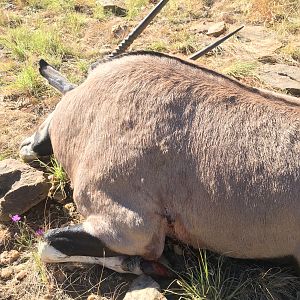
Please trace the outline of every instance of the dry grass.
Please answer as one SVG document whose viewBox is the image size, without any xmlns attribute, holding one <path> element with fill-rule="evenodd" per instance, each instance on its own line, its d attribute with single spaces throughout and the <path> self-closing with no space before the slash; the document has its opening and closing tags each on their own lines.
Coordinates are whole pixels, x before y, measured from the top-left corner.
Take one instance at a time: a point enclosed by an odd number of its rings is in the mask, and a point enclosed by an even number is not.
<svg viewBox="0 0 300 300">
<path fill-rule="evenodd" d="M 21 257 L 14 263 L 8 266 L 13 270 L 12 276 L 4 281 L 0 279 L 0 299 L 26 300 L 37 299 L 43 300 L 50 299 L 64 300 L 75 299 L 85 299 L 92 294 L 100 296 L 106 296 L 110 299 L 118 299 L 123 295 L 127 285 L 126 280 L 111 271 L 103 269 L 101 266 L 73 264 L 46 265 L 42 262 L 36 249 L 41 237 L 37 236 L 34 229 L 41 228 L 45 230 L 54 225 L 58 226 L 62 226 L 70 223 L 70 217 L 58 209 L 52 207 L 50 212 L 56 216 L 55 224 L 48 223 L 43 225 L 37 221 L 33 221 L 31 216 L 9 225 L 9 230 L 11 235 L 14 239 L 6 244 L 6 249 L 16 249 L 22 253 Z M 17 275 L 20 271 L 25 272 L 26 276 L 21 279 L 16 279 Z M 43 209 L 48 214 L 50 214 L 49 205 Z M 48 215 L 45 219 L 53 218 Z M 59 220 L 59 225 L 56 220 Z"/>
<path fill-rule="evenodd" d="M 249 14 L 255 21 L 266 22 L 271 23 L 280 22 L 284 20 L 288 20 L 295 15 L 299 13 L 300 4 L 298 0 L 252 0 L 250 5 Z"/>
<path fill-rule="evenodd" d="M 166 294 L 176 295 L 183 299 L 202 300 L 206 299 L 213 300 L 250 300 L 255 299 L 266 300 L 283 299 L 296 300 L 300 286 L 300 278 L 296 276 L 292 269 L 285 267 L 278 267 L 270 263 L 238 260 L 217 255 L 207 251 L 202 251 L 196 252 L 185 246 L 185 252 L 189 253 L 184 255 L 185 270 L 179 273 L 177 278 L 169 287 L 166 291 Z"/>
</svg>

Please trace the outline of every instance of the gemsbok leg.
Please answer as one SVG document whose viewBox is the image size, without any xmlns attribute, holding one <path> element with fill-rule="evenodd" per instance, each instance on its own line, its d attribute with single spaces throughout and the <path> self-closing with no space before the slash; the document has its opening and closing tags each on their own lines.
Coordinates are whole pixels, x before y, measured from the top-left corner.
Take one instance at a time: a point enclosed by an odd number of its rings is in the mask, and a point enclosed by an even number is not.
<svg viewBox="0 0 300 300">
<path fill-rule="evenodd" d="M 122 255 L 111 250 L 107 247 L 97 238 L 85 231 L 83 225 L 79 225 L 69 226 L 64 228 L 60 228 L 49 230 L 45 236 L 44 241 L 39 244 L 39 253 L 42 260 L 46 263 L 57 263 L 72 262 L 94 264 L 100 264 L 119 273 L 130 273 L 138 275 L 143 274 L 166 277 L 171 277 L 172 273 L 164 266 L 158 262 L 145 260 L 139 256 L 134 256 Z"/>
</svg>

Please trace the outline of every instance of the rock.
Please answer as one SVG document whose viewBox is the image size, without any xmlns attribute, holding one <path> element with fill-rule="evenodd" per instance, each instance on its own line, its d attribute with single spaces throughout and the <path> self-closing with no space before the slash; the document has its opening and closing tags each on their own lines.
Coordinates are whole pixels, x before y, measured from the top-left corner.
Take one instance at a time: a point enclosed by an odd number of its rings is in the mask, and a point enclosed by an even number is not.
<svg viewBox="0 0 300 300">
<path fill-rule="evenodd" d="M 62 283 L 66 280 L 66 275 L 64 273 L 61 269 L 57 269 L 53 274 L 53 275 L 55 278 L 57 282 L 61 284 Z"/>
<path fill-rule="evenodd" d="M 206 33 L 207 35 L 217 37 L 224 33 L 226 30 L 226 25 L 224 21 L 216 23 L 209 27 L 207 33 Z"/>
<path fill-rule="evenodd" d="M 201 22 L 203 23 L 199 23 L 191 25 L 188 30 L 193 33 L 195 34 L 198 33 L 202 34 L 207 33 L 210 26 L 210 24 L 205 22 Z"/>
<path fill-rule="evenodd" d="M 25 212 L 42 200 L 46 198 L 51 185 L 46 180 L 42 171 L 39 171 L 24 163 L 14 159 L 7 159 L 0 162 L 0 221 L 6 221 L 10 220 L 10 215 L 21 214 Z"/>
<path fill-rule="evenodd" d="M 28 266 L 28 262 L 24 262 L 26 263 L 16 264 L 18 265 L 14 266 L 14 272 L 17 273 L 18 273 L 31 267 Z"/>
<path fill-rule="evenodd" d="M 88 300 L 103 300 L 105 299 L 100 296 L 93 294 L 92 294 L 88 296 L 87 299 Z"/>
<path fill-rule="evenodd" d="M 159 292 L 160 288 L 159 284 L 156 282 L 150 277 L 145 275 L 141 275 L 134 280 L 129 288 L 129 289 L 124 298 L 124 300 L 138 300 L 142 299 L 153 300 L 166 300 L 166 298 Z"/>
<path fill-rule="evenodd" d="M 9 242 L 9 241 L 11 238 L 11 234 L 8 229 L 4 227 L 5 226 L 0 224 L 0 253 L 1 251 L 1 250 L 5 248 L 5 247 Z"/>
<path fill-rule="evenodd" d="M 300 68 L 295 66 L 291 66 L 282 64 L 269 65 L 267 64 L 263 66 L 259 75 L 261 79 L 272 87 L 278 89 L 285 90 L 291 94 L 295 96 L 300 96 Z"/>
<path fill-rule="evenodd" d="M 100 54 L 98 55 L 102 58 L 110 54 L 111 54 L 112 50 L 110 49 L 101 48 L 98 53 Z M 96 65 L 100 64 L 98 62 L 97 61 Z"/>
<path fill-rule="evenodd" d="M 45 295 L 40 298 L 39 300 L 52 300 L 54 298 L 53 295 L 48 293 L 48 294 Z"/>
<path fill-rule="evenodd" d="M 20 253 L 16 250 L 12 250 L 8 251 L 3 251 L 0 256 L 0 264 L 7 265 L 12 263 L 17 260 L 20 256 Z"/>
<path fill-rule="evenodd" d="M 76 264 L 72 263 L 69 264 L 67 263 L 64 264 L 64 269 L 66 272 L 70 272 L 74 273 L 75 271 L 79 269 L 79 268 Z"/>
<path fill-rule="evenodd" d="M 13 268 L 11 267 L 5 267 L 7 268 L 3 268 L 1 271 L 0 275 L 1 279 L 7 280 L 8 279 L 12 276 L 13 272 Z"/>
<path fill-rule="evenodd" d="M 265 64 L 267 63 L 270 64 L 274 64 L 278 62 L 278 58 L 274 56 L 268 55 L 264 56 L 262 56 L 258 58 L 258 61 Z"/>
<path fill-rule="evenodd" d="M 27 275 L 27 271 L 25 270 L 21 270 L 20 273 L 19 271 L 15 277 L 16 280 L 20 281 L 24 279 Z"/>
<path fill-rule="evenodd" d="M 98 1 L 103 7 L 105 12 L 110 12 L 117 16 L 126 16 L 127 14 L 127 8 L 126 10 L 124 1 L 112 0 L 98 0 Z"/>
<path fill-rule="evenodd" d="M 242 43 L 240 43 L 240 50 L 244 53 L 248 53 L 253 59 L 257 58 L 258 59 L 263 56 L 273 56 L 276 51 L 284 45 L 279 41 L 274 32 L 271 31 L 262 26 L 246 25 L 238 34 L 239 38 Z"/>
<path fill-rule="evenodd" d="M 121 25 L 120 24 L 112 26 L 112 31 L 111 29 L 112 35 L 116 38 L 123 38 L 127 31 L 128 27 L 127 25 Z"/>
<path fill-rule="evenodd" d="M 64 205 L 64 209 L 70 216 L 74 214 L 76 211 L 76 209 L 74 203 L 70 202 L 71 203 L 68 203 Z"/>
<path fill-rule="evenodd" d="M 233 12 L 222 12 L 220 16 L 221 16 L 223 21 L 229 24 L 233 24 L 237 22 L 237 18 L 236 20 L 237 17 L 235 13 Z"/>
</svg>

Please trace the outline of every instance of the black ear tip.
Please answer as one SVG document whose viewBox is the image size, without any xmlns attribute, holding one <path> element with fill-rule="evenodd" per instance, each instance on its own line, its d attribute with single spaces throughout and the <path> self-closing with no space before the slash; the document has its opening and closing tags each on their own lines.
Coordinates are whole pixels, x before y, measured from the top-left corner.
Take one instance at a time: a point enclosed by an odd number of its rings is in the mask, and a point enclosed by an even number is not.
<svg viewBox="0 0 300 300">
<path fill-rule="evenodd" d="M 40 69 L 41 68 L 43 68 L 48 66 L 49 64 L 43 59 L 42 58 L 39 62 Z"/>
</svg>

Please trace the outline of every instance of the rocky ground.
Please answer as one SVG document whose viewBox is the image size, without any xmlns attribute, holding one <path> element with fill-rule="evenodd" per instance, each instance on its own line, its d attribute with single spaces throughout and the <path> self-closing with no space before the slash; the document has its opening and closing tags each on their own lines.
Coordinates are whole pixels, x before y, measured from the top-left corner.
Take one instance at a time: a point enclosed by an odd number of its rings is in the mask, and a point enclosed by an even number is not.
<svg viewBox="0 0 300 300">
<path fill-rule="evenodd" d="M 125 16 L 111 9 L 106 10 L 94 1 L 32 1 L 0 1 L 0 159 L 17 158 L 19 143 L 34 131 L 59 100 L 60 96 L 41 79 L 37 72 L 37 63 L 40 58 L 46 58 L 73 82 L 80 83 L 86 75 L 89 64 L 111 52 L 153 6 L 154 1 L 127 1 L 119 4 L 127 11 Z M 244 29 L 212 52 L 199 59 L 198 63 L 234 77 L 247 84 L 300 96 L 300 22 L 298 1 L 205 1 L 188 0 L 184 1 L 171 1 L 155 20 L 133 44 L 129 50 L 155 50 L 180 56 L 185 58 L 244 23 Z M 35 193 L 40 195 L 39 201 L 33 201 L 29 206 L 39 203 L 23 215 L 20 221 L 13 222 L 8 216 L 22 213 L 10 208 L 10 212 L 3 212 L 3 204 L 12 185 L 4 185 L 1 176 L 10 172 L 2 166 L 0 170 L 0 213 L 4 215 L 0 229 L 0 299 L 105 299 L 122 299 L 135 276 L 123 276 L 103 269 L 99 266 L 65 265 L 44 267 L 36 253 L 36 245 L 41 237 L 39 231 L 80 221 L 71 197 L 59 202 L 45 197 L 44 191 Z M 224 289 L 218 294 L 194 292 L 216 288 L 216 282 L 229 278 L 234 282 L 239 280 L 246 283 L 247 289 L 231 299 L 296 299 L 296 292 L 300 285 L 298 278 L 284 268 L 225 259 L 224 278 L 217 278 L 215 269 L 220 263 L 220 258 L 210 255 L 208 260 L 189 260 L 191 253 L 184 246 L 168 242 L 166 255 L 181 271 L 186 267 L 186 274 L 190 274 L 188 266 L 198 264 L 200 287 L 191 280 L 182 280 L 168 288 L 170 281 L 158 281 L 162 288 L 173 291 L 165 293 L 167 298 L 175 297 L 174 293 L 183 293 L 186 299 L 226 299 Z M 144 296 L 128 295 L 126 299 L 152 299 L 148 292 L 158 299 L 164 298 L 156 289 L 157 285 L 148 278 L 143 278 L 134 283 L 138 286 L 148 283 L 149 288 Z M 15 190 L 18 192 L 20 178 L 14 173 Z M 210 272 L 203 277 L 208 265 Z M 186 292 L 177 292 L 181 286 Z M 26 182 L 31 193 L 30 182 Z M 137 291 L 141 288 L 130 288 Z M 27 41 L 35 41 L 34 45 Z"/>
</svg>

